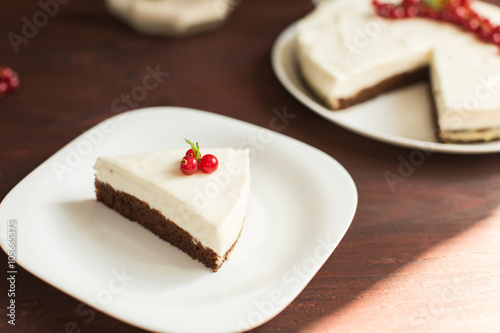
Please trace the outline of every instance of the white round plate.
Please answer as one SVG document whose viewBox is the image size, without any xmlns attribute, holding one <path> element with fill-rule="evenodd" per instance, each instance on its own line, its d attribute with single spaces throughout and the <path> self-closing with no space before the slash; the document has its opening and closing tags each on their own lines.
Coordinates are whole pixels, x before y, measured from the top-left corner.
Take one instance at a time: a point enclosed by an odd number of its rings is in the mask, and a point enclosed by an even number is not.
<svg viewBox="0 0 500 333">
<path fill-rule="evenodd" d="M 304 288 L 328 258 L 347 231 L 357 208 L 357 192 L 354 182 L 346 170 L 330 156 L 306 144 L 267 129 L 226 117 L 206 112 L 176 107 L 159 107 L 128 112 L 115 116 L 92 128 L 71 142 L 33 171 L 8 194 L 0 205 L 0 240 L 2 248 L 7 252 L 9 237 L 17 236 L 17 263 L 36 276 L 82 302 L 124 322 L 155 332 L 231 332 L 244 331 L 263 324 L 283 310 Z M 93 166 L 98 156 L 187 147 L 183 137 L 199 142 L 201 147 L 250 148 L 252 185 L 245 228 L 231 258 L 215 273 L 138 225 L 124 218 L 95 200 Z M 89 312 L 79 306 L 75 311 L 75 322 L 87 322 Z M 7 233 L 12 224 L 18 227 L 15 235 Z"/>
<path fill-rule="evenodd" d="M 290 93 L 311 110 L 332 122 L 356 133 L 382 142 L 405 147 L 445 153 L 468 154 L 500 153 L 500 141 L 485 143 L 461 144 L 446 144 L 437 142 L 434 131 L 434 124 L 427 84 L 423 83 L 388 93 L 366 102 L 344 110 L 332 111 L 325 107 L 310 91 L 302 81 L 294 49 L 295 45 L 296 25 L 292 24 L 281 33 L 274 44 L 272 52 L 272 65 L 275 73 L 283 85 Z"/>
</svg>

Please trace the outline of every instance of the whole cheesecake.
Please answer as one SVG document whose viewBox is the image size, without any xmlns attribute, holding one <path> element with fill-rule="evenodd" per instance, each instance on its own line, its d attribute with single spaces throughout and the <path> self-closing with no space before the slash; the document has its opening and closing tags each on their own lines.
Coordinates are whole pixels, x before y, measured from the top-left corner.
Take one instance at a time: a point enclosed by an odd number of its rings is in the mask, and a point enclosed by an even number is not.
<svg viewBox="0 0 500 333">
<path fill-rule="evenodd" d="M 302 76 L 313 92 L 332 110 L 341 110 L 366 101 L 380 94 L 423 80 L 430 80 L 437 121 L 437 134 L 443 142 L 481 142 L 500 139 L 500 57 L 498 47 L 481 41 L 473 35 L 452 24 L 424 18 L 410 18 L 394 20 L 386 19 L 377 16 L 370 0 L 328 0 L 320 3 L 315 10 L 297 23 L 296 51 Z M 471 6 L 481 15 L 488 18 L 495 24 L 500 24 L 500 7 L 478 1 L 474 1 Z"/>
<path fill-rule="evenodd" d="M 225 148 L 221 149 L 204 149 L 204 153 L 216 155 L 219 161 L 219 168 L 213 174 L 205 174 L 201 172 L 188 176 L 181 172 L 179 165 L 185 150 L 176 150 L 158 151 L 129 155 L 107 156 L 98 158 L 94 167 L 96 174 L 95 180 L 96 196 L 98 200 L 130 220 L 135 221 L 161 238 L 175 246 L 214 271 L 218 270 L 231 253 L 243 229 L 249 196 L 250 186 L 249 153 L 247 149 L 239 150 Z"/>
</svg>

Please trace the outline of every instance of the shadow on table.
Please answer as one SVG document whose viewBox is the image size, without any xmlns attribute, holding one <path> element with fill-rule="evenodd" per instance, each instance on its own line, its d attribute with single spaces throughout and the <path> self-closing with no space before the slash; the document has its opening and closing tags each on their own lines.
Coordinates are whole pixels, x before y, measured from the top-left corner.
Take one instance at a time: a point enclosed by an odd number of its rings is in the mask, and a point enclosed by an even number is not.
<svg viewBox="0 0 500 333">
<path fill-rule="evenodd" d="M 496 185 L 500 178 L 488 165 L 494 165 L 499 160 L 495 155 L 475 156 L 430 155 L 413 173 L 391 191 L 383 175 L 386 170 L 397 170 L 400 156 L 408 156 L 412 151 L 386 146 L 380 153 L 366 151 L 365 160 L 377 159 L 372 168 L 353 166 L 349 171 L 358 185 L 359 197 L 358 211 L 349 230 L 331 257 L 298 298 L 277 317 L 270 322 L 268 327 L 279 327 L 288 332 L 327 332 L 359 327 L 360 322 L 371 319 L 377 311 L 394 314 L 400 318 L 383 318 L 388 328 L 394 329 L 395 323 L 411 325 L 407 310 L 400 304 L 388 304 L 387 299 L 392 300 L 391 293 L 404 297 L 404 291 L 418 295 L 419 287 L 415 280 L 426 281 L 430 284 L 452 284 L 456 272 L 466 273 L 471 265 L 475 266 L 476 255 L 484 259 L 485 254 L 480 253 L 472 256 L 461 247 L 465 238 L 474 247 L 486 252 L 489 247 L 498 248 L 488 228 L 495 228 L 500 205 L 500 195 Z M 460 257 L 458 267 L 441 257 L 432 258 L 433 252 L 449 254 Z M 442 281 L 434 281 L 431 273 L 442 274 Z M 266 332 L 265 324 L 251 332 Z M 351 154 L 340 147 L 339 156 Z M 433 260 L 434 271 L 427 264 Z M 379 309 L 384 307 L 394 307 L 388 311 Z M 365 328 L 371 325 L 366 323 L 360 325 Z M 374 146 L 383 145 L 373 142 Z"/>
</svg>

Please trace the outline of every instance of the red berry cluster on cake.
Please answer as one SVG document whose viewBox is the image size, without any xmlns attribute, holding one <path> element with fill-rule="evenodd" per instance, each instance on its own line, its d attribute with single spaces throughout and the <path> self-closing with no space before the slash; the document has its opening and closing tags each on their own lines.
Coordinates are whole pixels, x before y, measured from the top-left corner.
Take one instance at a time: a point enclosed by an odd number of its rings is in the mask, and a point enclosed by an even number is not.
<svg viewBox="0 0 500 333">
<path fill-rule="evenodd" d="M 421 17 L 439 20 L 452 23 L 465 29 L 470 32 L 474 33 L 481 40 L 495 44 L 500 47 L 500 26 L 493 24 L 489 19 L 478 14 L 471 6 L 471 0 L 403 0 L 400 4 L 388 3 L 377 0 L 373 0 L 372 2 L 378 15 L 386 18 L 397 19 L 402 18 Z"/>
<path fill-rule="evenodd" d="M 297 24 L 296 53 L 303 78 L 316 95 L 333 110 L 344 109 L 369 100 L 380 94 L 423 80 L 429 80 L 432 87 L 432 97 L 436 115 L 438 136 L 441 141 L 458 143 L 483 142 L 500 139 L 500 7 L 479 1 L 461 0 L 405 0 L 401 1 L 343 0 L 327 0 L 320 3 L 315 10 Z"/>
<path fill-rule="evenodd" d="M 218 167 L 218 159 L 214 155 L 210 154 L 206 154 L 202 156 L 200 150 L 198 143 L 194 144 L 190 140 L 186 139 L 185 140 L 192 148 L 187 151 L 184 157 L 181 161 L 180 168 L 183 173 L 187 175 L 191 175 L 197 173 L 195 172 L 201 171 L 204 173 L 210 174 L 216 171 Z"/>
</svg>

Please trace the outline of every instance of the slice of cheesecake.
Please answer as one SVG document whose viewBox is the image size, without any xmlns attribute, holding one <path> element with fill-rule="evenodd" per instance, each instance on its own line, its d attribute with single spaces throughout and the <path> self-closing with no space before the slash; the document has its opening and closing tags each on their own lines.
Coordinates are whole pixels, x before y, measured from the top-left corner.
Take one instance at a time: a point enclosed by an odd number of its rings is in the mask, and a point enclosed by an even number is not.
<svg viewBox="0 0 500 333">
<path fill-rule="evenodd" d="M 218 270 L 231 253 L 242 231 L 246 214 L 250 188 L 249 151 L 245 150 L 225 149 L 204 149 L 203 153 L 215 155 L 219 161 L 219 168 L 213 174 L 205 174 L 201 172 L 188 176 L 182 173 L 179 166 L 186 150 L 177 150 L 157 151 L 137 154 L 99 157 L 94 167 L 96 171 L 95 186 L 97 199 L 127 218 L 140 224 L 164 240 L 175 246 L 214 271 Z"/>
</svg>

